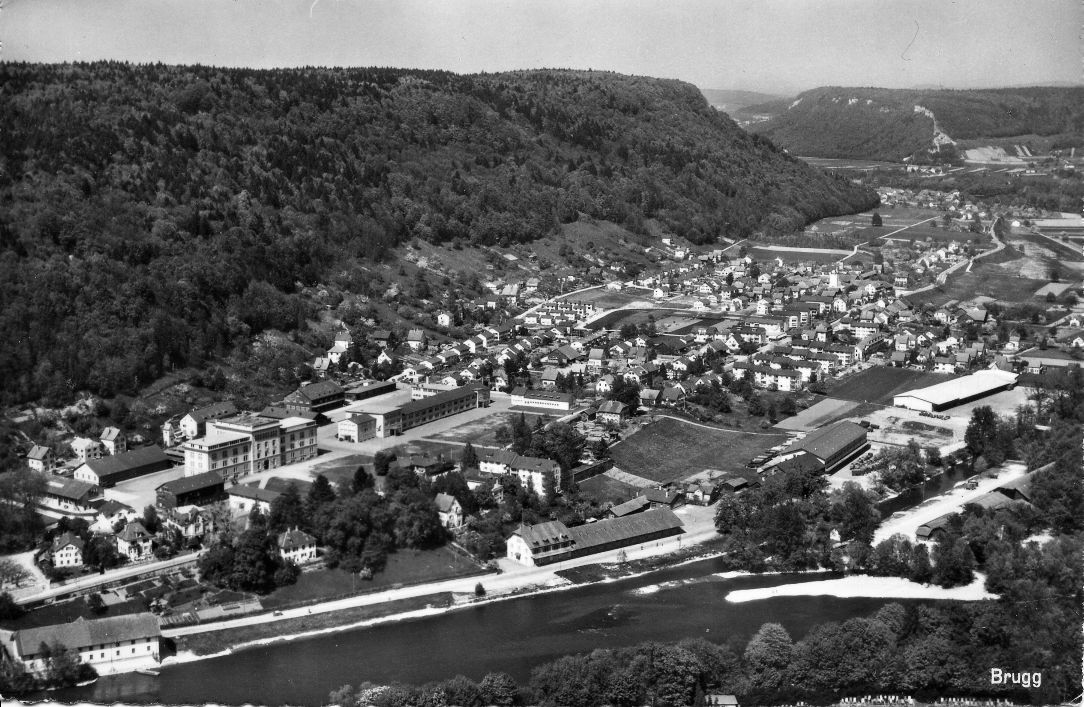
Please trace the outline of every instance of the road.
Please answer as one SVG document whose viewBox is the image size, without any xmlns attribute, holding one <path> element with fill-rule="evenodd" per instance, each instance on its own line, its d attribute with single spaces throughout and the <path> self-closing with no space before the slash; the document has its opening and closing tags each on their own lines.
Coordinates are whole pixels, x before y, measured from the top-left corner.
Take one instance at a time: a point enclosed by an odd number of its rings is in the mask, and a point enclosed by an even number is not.
<svg viewBox="0 0 1084 707">
<path fill-rule="evenodd" d="M 873 545 L 898 533 L 913 539 L 919 526 L 941 516 L 960 510 L 964 505 L 994 490 L 1007 482 L 1024 476 L 1027 468 L 1022 464 L 1005 464 L 996 478 L 980 478 L 976 489 L 967 490 L 962 483 L 948 492 L 906 511 L 894 515 L 884 521 L 875 532 Z"/>
<path fill-rule="evenodd" d="M 446 592 L 473 594 L 477 583 L 483 583 L 487 597 L 499 596 L 532 587 L 554 586 L 565 582 L 555 572 L 581 566 L 616 561 L 621 549 L 541 567 L 527 567 L 505 559 L 500 559 L 501 574 L 454 579 L 372 593 L 303 607 L 245 617 L 203 625 L 195 625 L 163 629 L 163 636 L 171 638 L 253 625 L 272 623 L 289 619 L 338 611 L 354 607 L 373 605 L 396 600 Z M 692 545 L 701 543 L 717 535 L 713 520 L 715 507 L 685 506 L 675 511 L 685 524 L 686 533 L 680 536 L 623 549 L 627 560 L 635 560 L 667 553 Z"/>
<path fill-rule="evenodd" d="M 81 579 L 40 592 L 16 598 L 17 603 L 24 603 L 44 600 L 75 591 L 83 590 L 135 577 L 147 573 L 184 565 L 191 562 L 197 558 L 198 553 L 189 553 L 166 560 L 129 565 L 101 574 L 89 575 Z"/>
</svg>

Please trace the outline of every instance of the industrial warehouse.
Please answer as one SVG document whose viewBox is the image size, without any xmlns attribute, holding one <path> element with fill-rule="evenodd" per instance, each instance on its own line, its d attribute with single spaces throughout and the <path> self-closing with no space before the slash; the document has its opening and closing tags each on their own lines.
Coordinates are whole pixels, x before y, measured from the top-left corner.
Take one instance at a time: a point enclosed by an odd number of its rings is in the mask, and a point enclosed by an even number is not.
<svg viewBox="0 0 1084 707">
<path fill-rule="evenodd" d="M 937 412 L 976 400 L 1012 388 L 1018 379 L 1016 374 L 998 370 L 982 370 L 973 374 L 898 395 L 893 398 L 893 404 L 898 407 L 927 412 Z"/>
<path fill-rule="evenodd" d="M 507 558 L 524 565 L 538 566 L 586 556 L 682 534 L 683 522 L 668 508 L 658 508 L 634 515 L 586 524 L 570 528 L 560 521 L 551 521 L 529 526 L 521 525 L 507 541 Z"/>
</svg>

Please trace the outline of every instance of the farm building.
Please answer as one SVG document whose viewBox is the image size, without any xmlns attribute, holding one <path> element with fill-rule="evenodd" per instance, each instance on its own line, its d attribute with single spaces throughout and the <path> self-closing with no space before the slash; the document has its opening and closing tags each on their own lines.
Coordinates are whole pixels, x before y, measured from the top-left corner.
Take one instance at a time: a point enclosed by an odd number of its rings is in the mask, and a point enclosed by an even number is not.
<svg viewBox="0 0 1084 707">
<path fill-rule="evenodd" d="M 932 412 L 946 409 L 982 398 L 1012 388 L 1017 378 L 1016 374 L 998 370 L 983 370 L 972 374 L 927 387 L 896 395 L 893 399 L 894 406 L 921 411 Z"/>
<path fill-rule="evenodd" d="M 551 521 L 531 526 L 521 525 L 507 541 L 507 558 L 528 566 L 543 565 L 670 537 L 683 533 L 681 520 L 668 508 L 658 508 L 627 516 L 569 528 L 559 521 Z"/>
<path fill-rule="evenodd" d="M 792 443 L 778 458 L 781 463 L 793 459 L 804 458 L 814 468 L 819 467 L 825 473 L 831 473 L 868 449 L 869 445 L 867 441 L 865 428 L 853 422 L 843 421 L 812 431 L 803 438 Z"/>
</svg>

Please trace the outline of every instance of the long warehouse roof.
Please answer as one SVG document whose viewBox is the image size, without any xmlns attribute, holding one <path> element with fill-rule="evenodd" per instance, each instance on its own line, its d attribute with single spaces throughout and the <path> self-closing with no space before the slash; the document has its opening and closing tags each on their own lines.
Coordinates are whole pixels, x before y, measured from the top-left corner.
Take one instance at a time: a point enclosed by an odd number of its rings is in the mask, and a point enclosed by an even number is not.
<svg viewBox="0 0 1084 707">
<path fill-rule="evenodd" d="M 938 405 L 942 405 L 957 400 L 969 398 L 986 393 L 1016 382 L 1018 375 L 998 370 L 983 370 L 972 374 L 940 383 L 935 385 L 898 394 L 895 398 L 908 397 L 914 397 Z"/>
</svg>

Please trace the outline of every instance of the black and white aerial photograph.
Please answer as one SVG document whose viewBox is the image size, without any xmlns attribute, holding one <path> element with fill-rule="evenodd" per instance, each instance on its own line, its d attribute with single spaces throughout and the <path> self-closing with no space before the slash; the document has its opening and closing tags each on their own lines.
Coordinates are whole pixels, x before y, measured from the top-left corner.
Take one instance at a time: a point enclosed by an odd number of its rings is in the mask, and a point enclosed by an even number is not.
<svg viewBox="0 0 1084 707">
<path fill-rule="evenodd" d="M 288 707 L 1070 707 L 1084 700 L 1084 1 L 1065 0 L 0 0 L 0 696 L 10 705 Z"/>
</svg>

